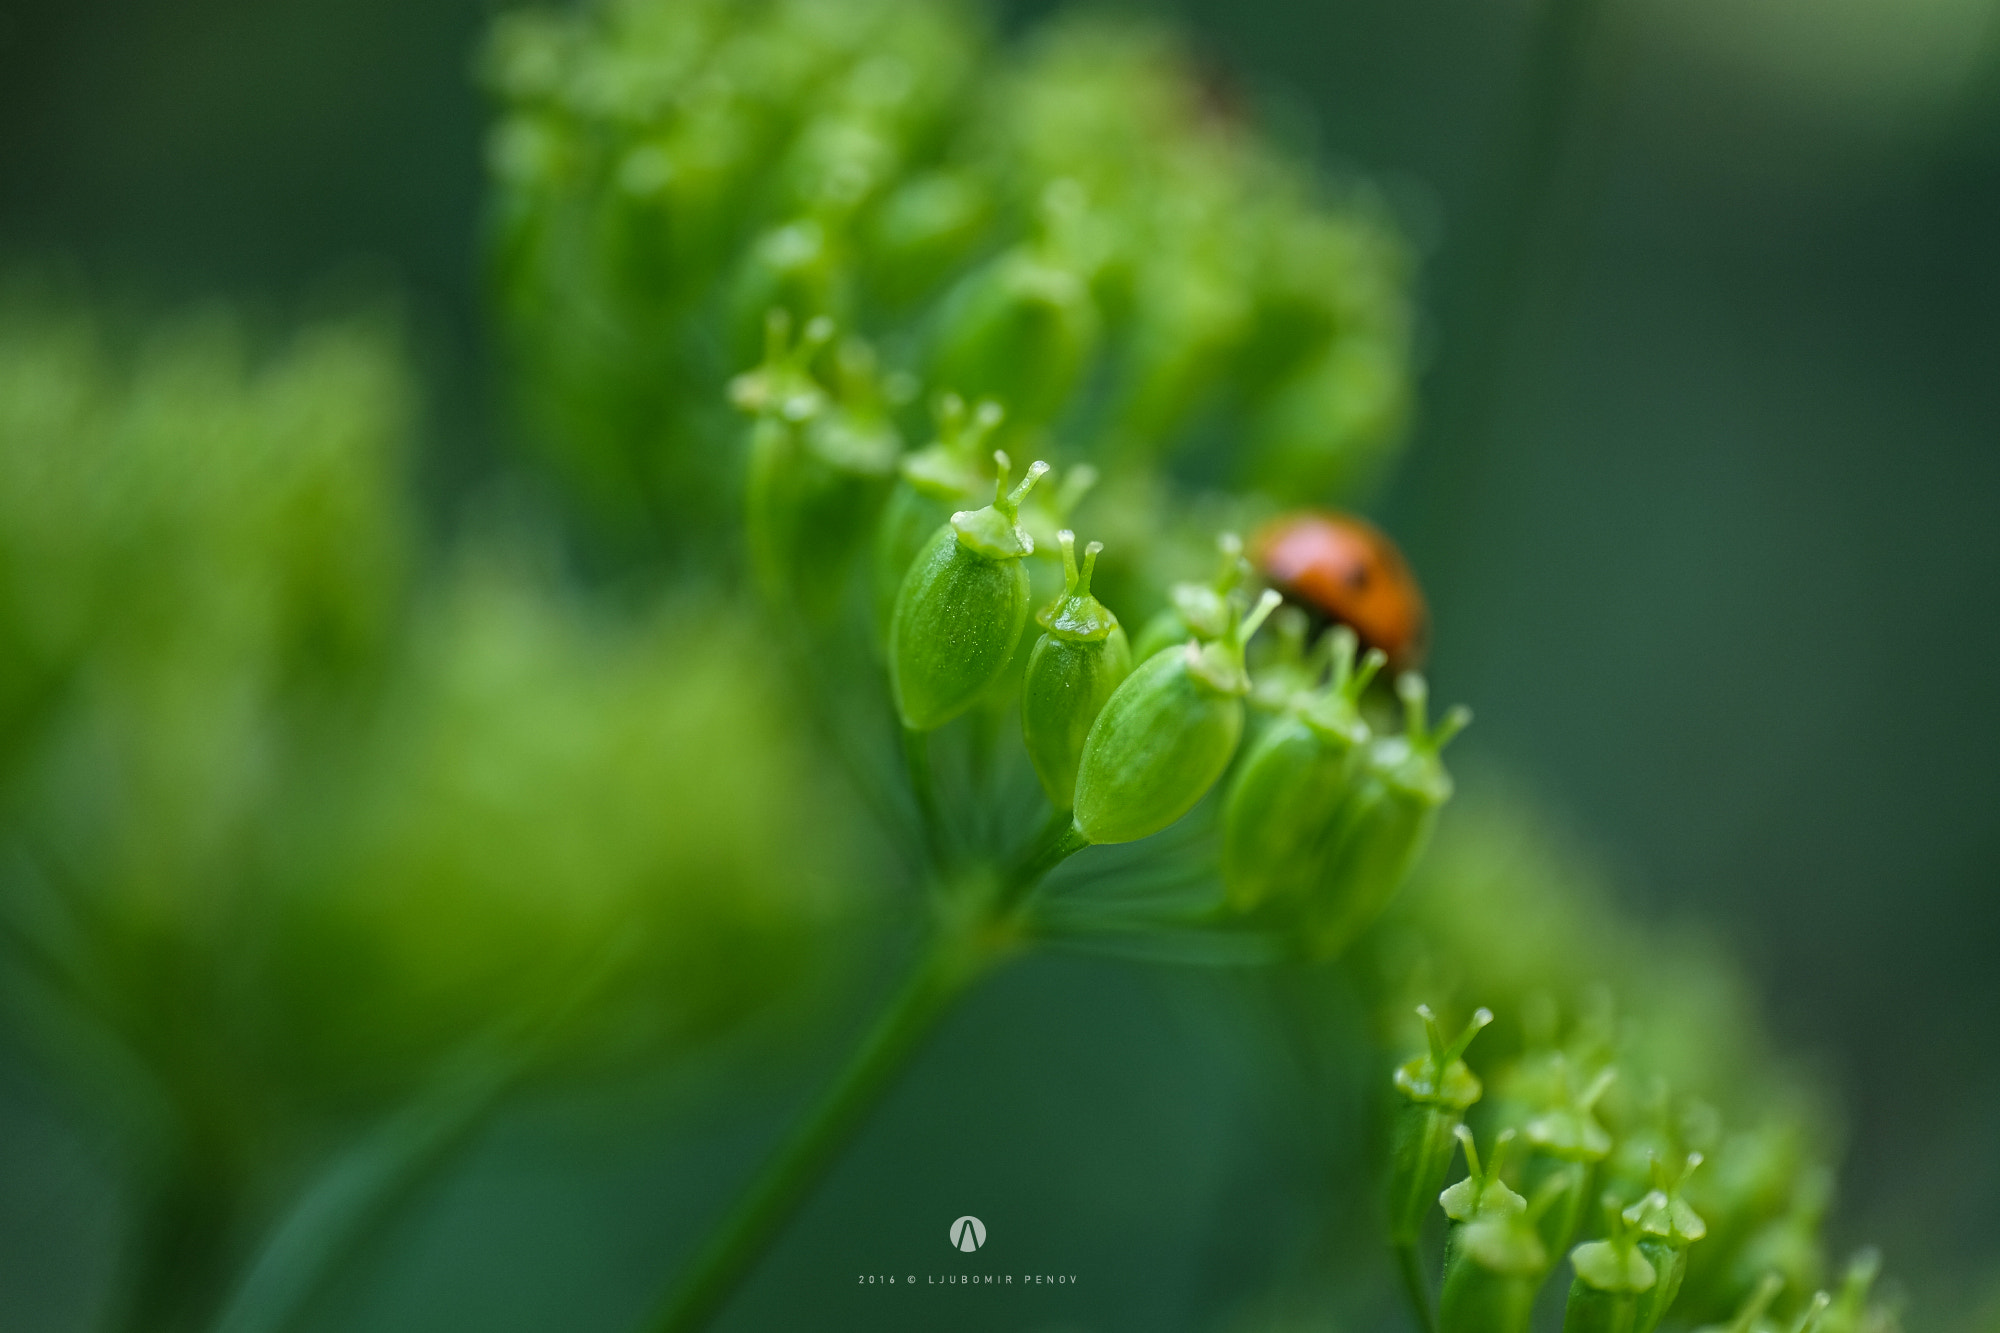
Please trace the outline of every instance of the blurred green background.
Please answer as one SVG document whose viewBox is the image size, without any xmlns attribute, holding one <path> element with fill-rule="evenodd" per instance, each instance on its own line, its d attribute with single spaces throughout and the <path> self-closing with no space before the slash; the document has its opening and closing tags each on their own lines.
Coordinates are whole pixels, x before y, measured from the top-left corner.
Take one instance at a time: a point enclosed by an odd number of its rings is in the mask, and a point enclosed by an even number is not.
<svg viewBox="0 0 2000 1333">
<path fill-rule="evenodd" d="M 1975 1299 L 2000 1248 L 2000 985 L 2000 823 L 1994 819 L 2000 550 L 2000 8 L 1993 0 L 1611 0 L 1568 133 L 1546 142 L 1548 190 L 1524 200 L 1501 186 L 1518 154 L 1528 6 L 1515 0 L 1239 0 L 1160 7 L 1189 21 L 1218 81 L 1332 166 L 1381 180 L 1425 250 L 1427 381 L 1418 437 L 1380 512 L 1426 578 L 1440 626 L 1433 666 L 1441 693 L 1479 708 L 1462 763 L 1506 765 L 1575 819 L 1645 918 L 1704 920 L 1726 935 L 1760 983 L 1780 1037 L 1835 1081 L 1851 1112 L 1840 1227 L 1881 1242 L 1916 1296 L 1912 1319 Z M 401 301 L 427 395 L 421 487 L 438 512 L 495 472 L 507 450 L 478 279 L 483 108 L 467 69 L 490 8 L 457 0 L 18 0 L 0 11 L 0 263 L 63 261 L 118 299 L 168 308 L 223 295 L 280 322 L 361 296 Z M 938 1227 L 977 1212 L 1024 1266 L 1080 1270 L 1077 1292 L 963 1309 L 919 1290 L 895 1327 L 1201 1327 L 1286 1238 L 1300 1204 L 1286 1172 L 1316 1133 L 1270 1094 L 1252 1000 L 1213 977 L 1046 958 L 1002 977 L 954 1019 L 753 1288 L 731 1327 L 867 1326 L 878 1304 L 797 1303 L 850 1274 L 929 1265 Z M 713 1070 L 527 1103 L 503 1118 L 343 1284 L 315 1327 L 618 1327 L 799 1094 L 773 1085 L 725 1117 L 689 1087 Z M 0 1052 L 0 1327 L 89 1328 L 119 1213 L 112 1186 L 55 1094 Z"/>
</svg>

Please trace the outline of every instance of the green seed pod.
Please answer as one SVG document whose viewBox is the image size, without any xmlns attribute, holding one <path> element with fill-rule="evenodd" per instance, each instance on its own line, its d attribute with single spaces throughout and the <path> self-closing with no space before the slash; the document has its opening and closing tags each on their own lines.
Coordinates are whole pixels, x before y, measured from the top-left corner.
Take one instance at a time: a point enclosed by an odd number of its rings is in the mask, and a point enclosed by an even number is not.
<svg viewBox="0 0 2000 1333">
<path fill-rule="evenodd" d="M 874 349 L 859 338 L 844 338 L 835 346 L 833 360 L 835 391 L 831 410 L 816 417 L 807 428 L 806 441 L 809 452 L 828 467 L 854 477 L 885 478 L 894 474 L 903 449 L 902 438 L 891 418 L 891 410 L 905 402 L 913 387 L 904 377 L 882 375 Z"/>
<path fill-rule="evenodd" d="M 1037 615 L 1045 631 L 1032 649 L 1025 671 L 1021 703 L 1023 734 L 1027 752 L 1052 806 L 1061 812 L 1073 808 L 1077 770 L 1090 727 L 1115 689 L 1132 670 L 1128 640 L 1114 615 L 1090 594 L 1091 575 L 1102 543 L 1087 545 L 1081 570 L 1076 563 L 1073 533 L 1065 528 L 1057 534 L 1065 573 L 1065 592 Z"/>
<path fill-rule="evenodd" d="M 1624 1220 L 1637 1229 L 1639 1248 L 1656 1271 L 1658 1282 L 1639 1296 L 1634 1333 L 1647 1333 L 1656 1328 L 1677 1297 L 1686 1273 L 1688 1248 L 1707 1234 L 1706 1223 L 1681 1196 L 1686 1179 L 1703 1160 L 1702 1153 L 1689 1153 L 1680 1172 L 1670 1174 L 1656 1157 L 1652 1163 L 1653 1189 L 1624 1212 Z"/>
<path fill-rule="evenodd" d="M 1033 550 L 1032 540 L 1017 524 L 1019 504 L 1049 467 L 1036 461 L 1011 493 L 1006 489 L 1010 465 L 1004 453 L 995 453 L 999 476 L 994 504 L 979 510 L 961 511 L 940 527 L 910 567 L 897 596 L 890 625 L 889 668 L 891 687 L 900 717 L 909 731 L 932 731 L 970 706 L 995 683 L 1010 661 L 1028 616 L 1030 584 L 1022 558 Z"/>
<path fill-rule="evenodd" d="M 1160 654 L 1133 671 L 1110 697 L 1086 738 L 1076 785 L 1075 828 L 1092 843 L 1120 843 L 1146 837 L 1177 821 L 1209 790 L 1227 768 L 1241 735 L 1248 682 L 1243 660 L 1243 644 L 1281 600 L 1268 590 L 1255 608 L 1219 640 L 1204 644 L 1191 639 L 1178 651 Z"/>
<path fill-rule="evenodd" d="M 936 170 L 911 178 L 895 188 L 875 211 L 867 248 L 874 293 L 889 306 L 901 308 L 928 293 L 975 249 L 992 212 L 991 191 L 982 179 L 968 171 Z"/>
<path fill-rule="evenodd" d="M 760 320 L 773 308 L 787 309 L 814 317 L 833 316 L 845 319 L 849 305 L 847 268 L 835 238 L 816 219 L 798 218 L 758 236 L 744 256 L 731 288 L 731 351 L 746 358 L 753 354 Z"/>
<path fill-rule="evenodd" d="M 1486 1167 L 1482 1170 L 1470 1131 L 1461 1125 L 1454 1131 L 1465 1152 L 1470 1176 L 1442 1192 L 1439 1200 L 1452 1223 L 1448 1236 L 1438 1324 L 1440 1333 L 1525 1333 L 1538 1289 L 1548 1267 L 1547 1256 L 1526 1201 L 1501 1180 L 1501 1169 L 1515 1133 L 1502 1130 Z"/>
<path fill-rule="evenodd" d="M 1472 1040 L 1494 1017 L 1485 1007 L 1477 1010 L 1457 1039 L 1447 1044 L 1428 1005 L 1416 1009 L 1424 1024 L 1429 1050 L 1399 1065 L 1392 1081 L 1405 1100 L 1393 1133 L 1390 1182 L 1389 1236 L 1393 1246 L 1415 1246 L 1424 1221 L 1436 1200 L 1456 1146 L 1456 1136 L 1466 1109 L 1479 1100 L 1484 1088 L 1462 1057 Z"/>
<path fill-rule="evenodd" d="M 831 321 L 817 318 L 808 324 L 797 346 L 789 348 L 790 317 L 778 309 L 768 318 L 764 364 L 732 382 L 732 397 L 739 407 L 755 413 L 746 486 L 747 524 L 755 574 L 761 591 L 772 604 L 822 620 L 842 606 L 852 568 L 903 447 L 889 414 L 896 387 L 879 374 L 872 348 L 858 339 L 845 339 L 832 350 L 833 392 L 826 391 L 810 367 L 834 335 Z"/>
<path fill-rule="evenodd" d="M 1385 661 L 1381 651 L 1371 651 L 1356 670 L 1354 656 L 1359 640 L 1344 625 L 1331 632 L 1333 675 L 1324 690 L 1303 700 L 1267 726 L 1237 770 L 1224 814 L 1222 872 L 1231 908 L 1244 912 L 1263 904 L 1303 900 L 1322 879 L 1329 829 L 1338 826 L 1347 799 L 1354 793 L 1367 756 L 1371 733 L 1359 710 L 1360 696 Z"/>
<path fill-rule="evenodd" d="M 778 605 L 790 600 L 802 509 L 807 506 L 806 492 L 814 488 L 807 470 L 804 437 L 807 426 L 828 409 L 829 396 L 809 369 L 812 360 L 834 335 L 831 320 L 811 320 L 796 346 L 791 344 L 792 320 L 787 310 L 771 309 L 765 323 L 765 359 L 756 369 L 736 377 L 730 384 L 731 400 L 739 409 L 754 414 L 746 479 L 746 524 L 753 572 L 766 599 Z"/>
<path fill-rule="evenodd" d="M 965 402 L 955 393 L 942 394 L 936 409 L 938 439 L 932 444 L 901 458 L 899 476 L 878 523 L 871 582 L 878 629 L 885 639 L 896 596 L 917 554 L 955 512 L 975 502 L 985 489 L 987 476 L 984 443 L 1005 415 L 997 402 L 981 402 L 968 413 Z"/>
<path fill-rule="evenodd" d="M 1845 1273 L 1840 1291 L 1821 1317 L 1819 1333 L 1891 1333 L 1900 1326 L 1894 1309 L 1870 1301 L 1871 1290 L 1880 1271 L 1880 1254 L 1871 1247 L 1857 1253 L 1851 1260 Z"/>
<path fill-rule="evenodd" d="M 1770 1306 L 1784 1286 L 1784 1279 L 1776 1273 L 1767 1273 L 1759 1281 L 1756 1287 L 1727 1324 L 1703 1326 L 1697 1333 L 1779 1333 L 1778 1325 L 1766 1316 Z"/>
<path fill-rule="evenodd" d="M 1796 1168 L 1791 1178 L 1789 1198 L 1781 1214 L 1760 1223 L 1747 1237 L 1729 1265 L 1737 1282 L 1747 1281 L 1749 1276 L 1771 1271 L 1781 1274 L 1795 1291 L 1817 1287 L 1825 1278 L 1825 1253 L 1820 1242 L 1824 1220 L 1832 1201 L 1834 1180 L 1831 1170 L 1821 1163 Z"/>
<path fill-rule="evenodd" d="M 1433 730 L 1426 718 L 1427 688 L 1421 676 L 1406 672 L 1396 683 L 1405 706 L 1406 732 L 1377 739 L 1367 747 L 1365 771 L 1359 788 L 1343 806 L 1343 817 L 1327 833 L 1327 845 L 1317 862 L 1324 870 L 1311 898 L 1305 930 L 1306 948 L 1317 957 L 1333 957 L 1345 949 L 1383 910 L 1403 884 L 1428 843 L 1441 807 L 1449 800 L 1454 786 L 1439 757 L 1441 749 L 1471 721 L 1469 709 L 1452 708 Z"/>
<path fill-rule="evenodd" d="M 1040 237 L 1000 254 L 969 275 L 946 297 L 930 379 L 1004 401 L 1017 425 L 1028 430 L 1044 425 L 1060 415 L 1096 354 L 1103 326 L 1085 266 L 1076 261 L 1079 247 L 1071 241 L 1086 212 L 1078 189 L 1058 183 L 1047 190 L 1041 204 Z"/>
<path fill-rule="evenodd" d="M 1595 1167 L 1611 1153 L 1612 1138 L 1594 1116 L 1594 1106 L 1615 1079 L 1616 1069 L 1606 1068 L 1579 1091 L 1568 1061 L 1559 1058 L 1551 1087 L 1552 1101 L 1524 1125 L 1524 1137 L 1535 1152 L 1525 1179 L 1532 1194 L 1549 1202 L 1541 1214 L 1540 1232 L 1551 1255 L 1561 1255 L 1575 1235 L 1590 1193 Z"/>
<path fill-rule="evenodd" d="M 1208 583 L 1176 583 L 1169 591 L 1169 606 L 1153 618 L 1142 631 L 1134 649 L 1135 660 L 1142 662 L 1167 649 L 1179 646 L 1192 637 L 1206 642 L 1224 637 L 1234 619 L 1231 596 L 1250 571 L 1238 534 L 1225 532 L 1216 539 L 1220 559 L 1215 577 Z"/>
<path fill-rule="evenodd" d="M 1563 1326 L 1564 1333 L 1637 1333 L 1642 1328 L 1640 1302 L 1660 1284 L 1656 1268 L 1641 1250 L 1639 1229 L 1620 1211 L 1616 1196 L 1606 1195 L 1603 1199 L 1607 1222 L 1606 1239 L 1578 1245 L 1570 1256 L 1575 1273 L 1568 1297 Z"/>
<path fill-rule="evenodd" d="M 1268 650 L 1259 657 L 1251 657 L 1252 689 L 1246 701 L 1253 711 L 1282 715 L 1292 708 L 1299 698 L 1315 689 L 1326 665 L 1318 653 L 1308 656 L 1305 646 L 1311 620 L 1299 606 L 1282 605 L 1270 621 L 1271 641 Z M 1338 649 L 1331 633 L 1322 641 L 1330 652 Z"/>
<path fill-rule="evenodd" d="M 1784 1280 L 1774 1272 L 1764 1276 L 1757 1288 L 1728 1325 L 1708 1325 L 1696 1333 L 1828 1333 L 1833 1300 L 1827 1292 L 1819 1290 L 1795 1320 L 1781 1321 L 1771 1317 L 1767 1313 L 1773 1297 L 1785 1286 Z"/>
</svg>

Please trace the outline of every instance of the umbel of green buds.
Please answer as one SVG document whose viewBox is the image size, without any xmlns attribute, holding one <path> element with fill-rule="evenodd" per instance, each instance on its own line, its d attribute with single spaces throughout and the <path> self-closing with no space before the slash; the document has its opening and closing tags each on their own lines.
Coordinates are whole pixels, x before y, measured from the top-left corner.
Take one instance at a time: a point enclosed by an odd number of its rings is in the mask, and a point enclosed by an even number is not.
<svg viewBox="0 0 2000 1333">
<path fill-rule="evenodd" d="M 1502 1131 L 1483 1170 L 1470 1131 L 1460 1125 L 1455 1132 L 1465 1151 L 1470 1176 L 1441 1193 L 1440 1202 L 1452 1223 L 1448 1236 L 1438 1326 L 1441 1333 L 1525 1333 L 1548 1259 L 1526 1200 L 1506 1185 L 1500 1175 L 1515 1133 Z"/>
<path fill-rule="evenodd" d="M 1119 843 L 1141 839 L 1172 824 L 1197 803 L 1227 769 L 1242 733 L 1248 681 L 1243 646 L 1281 599 L 1269 590 L 1249 613 L 1212 643 L 1190 639 L 1178 650 L 1162 653 L 1135 669 L 1111 695 L 1086 737 L 1076 784 L 1074 826 L 1091 843 Z"/>
<path fill-rule="evenodd" d="M 1439 756 L 1442 748 L 1471 721 L 1470 710 L 1454 706 L 1434 729 L 1426 721 L 1427 688 L 1421 675 L 1405 672 L 1396 683 L 1405 708 L 1406 722 L 1403 734 L 1378 738 L 1369 744 L 1361 788 L 1345 803 L 1328 852 L 1321 860 L 1322 876 L 1309 901 L 1308 949 L 1318 957 L 1336 956 L 1380 914 L 1407 878 L 1428 843 L 1440 810 L 1452 795 L 1453 783 Z"/>
<path fill-rule="evenodd" d="M 958 512 L 935 532 L 912 563 L 898 592 L 889 629 L 889 675 L 896 708 L 906 728 L 919 733 L 934 729 L 970 707 L 993 686 L 1009 665 L 1028 617 L 1031 581 L 1021 559 L 1033 551 L 1033 541 L 1018 524 L 1018 506 L 1049 466 L 1038 460 L 1010 493 L 1007 486 L 1010 466 L 1005 454 L 995 452 L 998 475 L 995 502 L 985 508 Z"/>
<path fill-rule="evenodd" d="M 1222 873 L 1231 908 L 1246 912 L 1268 901 L 1305 899 L 1324 879 L 1346 803 L 1361 786 L 1371 733 L 1359 710 L 1360 696 L 1386 659 L 1373 649 L 1357 670 L 1353 659 L 1358 640 L 1352 630 L 1342 625 L 1331 632 L 1333 675 L 1322 691 L 1303 697 L 1268 725 L 1249 750 L 1232 783 L 1223 822 Z"/>
<path fill-rule="evenodd" d="M 1702 1153 L 1689 1153 L 1681 1170 L 1672 1173 L 1656 1158 L 1652 1161 L 1653 1187 L 1641 1200 L 1625 1210 L 1624 1220 L 1636 1229 L 1639 1249 L 1658 1275 L 1656 1284 L 1639 1295 L 1634 1333 L 1651 1333 L 1677 1298 L 1686 1273 L 1689 1247 L 1707 1234 L 1706 1223 L 1681 1196 L 1687 1178 L 1703 1161 Z"/>
<path fill-rule="evenodd" d="M 1058 533 L 1066 581 L 1063 593 L 1036 617 L 1045 630 L 1032 649 L 1025 670 L 1021 701 L 1023 733 L 1028 754 L 1049 801 L 1060 812 L 1073 808 L 1077 774 L 1089 730 L 1115 689 L 1131 671 L 1131 654 L 1126 635 L 1114 615 L 1090 593 L 1091 576 L 1102 543 L 1092 542 L 1085 549 L 1081 569 L 1076 561 L 1074 533 L 1065 529 Z"/>
<path fill-rule="evenodd" d="M 1482 1083 L 1462 1058 L 1474 1037 L 1494 1018 L 1490 1011 L 1480 1007 L 1456 1039 L 1447 1043 L 1429 1006 L 1416 1009 L 1425 1027 L 1428 1050 L 1399 1065 L 1393 1076 L 1394 1086 L 1405 1100 L 1393 1131 L 1389 1199 L 1389 1238 L 1395 1247 L 1415 1246 L 1424 1222 L 1438 1195 L 1457 1144 L 1456 1139 L 1465 1111 L 1482 1097 Z"/>
<path fill-rule="evenodd" d="M 936 409 L 938 437 L 932 444 L 902 457 L 898 465 L 899 476 L 879 519 L 873 556 L 872 588 L 878 628 L 885 633 L 892 617 L 896 595 L 917 554 L 955 512 L 976 501 L 988 482 L 988 457 L 982 446 L 1005 415 L 997 402 L 983 401 L 970 409 L 957 394 L 947 393 L 938 400 Z"/>
<path fill-rule="evenodd" d="M 1177 647 L 1191 637 L 1207 642 L 1224 637 L 1235 620 L 1234 592 L 1249 572 L 1240 537 L 1227 531 L 1218 537 L 1218 570 L 1210 583 L 1178 582 L 1171 587 L 1168 606 L 1146 624 L 1135 647 L 1135 660 L 1145 661 L 1169 648 Z"/>
<path fill-rule="evenodd" d="M 1616 1196 L 1606 1195 L 1603 1200 L 1607 1223 L 1606 1238 L 1577 1246 L 1571 1256 L 1575 1274 L 1567 1300 L 1563 1333 L 1634 1333 L 1652 1326 L 1640 1324 L 1640 1301 L 1659 1285 L 1656 1269 L 1639 1247 L 1640 1231 L 1620 1210 Z"/>
<path fill-rule="evenodd" d="M 1531 1193 L 1542 1205 L 1540 1230 L 1550 1255 L 1561 1255 L 1574 1237 L 1588 1199 L 1595 1169 L 1611 1152 L 1612 1138 L 1595 1117 L 1594 1108 L 1616 1077 L 1615 1068 L 1602 1069 L 1587 1085 L 1578 1088 L 1566 1058 L 1555 1065 L 1551 1100 L 1524 1126 L 1524 1136 L 1535 1152 L 1526 1180 Z"/>
</svg>

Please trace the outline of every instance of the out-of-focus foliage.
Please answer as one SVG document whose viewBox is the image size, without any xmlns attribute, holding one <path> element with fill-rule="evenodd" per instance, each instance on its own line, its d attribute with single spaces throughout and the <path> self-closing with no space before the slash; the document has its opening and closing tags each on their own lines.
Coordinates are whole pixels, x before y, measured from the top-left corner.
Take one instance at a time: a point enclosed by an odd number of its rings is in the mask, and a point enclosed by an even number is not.
<svg viewBox="0 0 2000 1333">
<path fill-rule="evenodd" d="M 709 604 L 678 605 L 632 620 L 587 610 L 494 558 L 474 559 L 422 610 L 408 669 L 397 680 L 341 798 L 328 854 L 307 859 L 311 883 L 296 896 L 283 973 L 336 1071 L 385 1058 L 416 1068 L 462 1034 L 573 1008 L 561 1021 L 597 1046 L 657 1048 L 661 1039 L 703 1035 L 757 1010 L 823 959 L 827 932 L 841 924 L 854 850 L 849 807 L 818 773 L 760 643 L 726 611 Z"/>
<path fill-rule="evenodd" d="M 61 300 L 18 294 L 0 307 L 0 512 L 7 856 L 1 905 L 11 990 L 44 1036 L 84 1025 L 132 1057 L 182 1118 L 238 1120 L 406 1086 L 457 1043 L 587 1017 L 594 1041 L 649 1048 L 740 1023 L 806 973 L 801 950 L 842 917 L 854 850 L 799 724 L 737 616 L 693 592 L 637 616 L 610 614 L 523 558 L 432 558 L 406 496 L 416 401 L 394 339 L 372 320 L 312 328 L 273 354 L 221 312 L 128 332 Z"/>
<path fill-rule="evenodd" d="M 277 355 L 254 356 L 245 330 L 219 312 L 186 319 L 124 339 L 70 304 L 18 295 L 0 313 L 0 542 L 5 542 L 5 807 L 10 851 L 4 921 L 50 993 L 100 1022 L 167 1078 L 187 1071 L 190 1052 L 227 1065 L 257 1007 L 246 1000 L 244 928 L 269 914 L 263 870 L 274 818 L 319 744 L 351 718 L 392 653 L 408 593 L 413 536 L 402 488 L 414 395 L 390 345 L 363 324 L 316 329 Z"/>
<path fill-rule="evenodd" d="M 1409 262 L 1380 209 L 1363 194 L 1340 195 L 1270 149 L 1164 33 L 1127 24 L 1065 22 L 1024 48 L 1001 48 L 961 6 L 896 0 L 789 0 L 754 4 L 621 2 L 504 18 L 486 54 L 486 77 L 507 108 L 492 137 L 496 279 L 525 394 L 543 446 L 604 516 L 678 545 L 711 528 L 734 484 L 735 428 L 721 414 L 723 380 L 755 359 L 767 310 L 784 306 L 799 323 L 820 314 L 874 343 L 891 384 L 1000 399 L 1010 415 L 998 441 L 1065 465 L 1087 460 L 1113 473 L 1162 459 L 1198 481 L 1247 480 L 1281 500 L 1364 486 L 1399 440 L 1409 395 Z M 924 430 L 923 402 L 905 412 L 905 433 Z"/>
</svg>

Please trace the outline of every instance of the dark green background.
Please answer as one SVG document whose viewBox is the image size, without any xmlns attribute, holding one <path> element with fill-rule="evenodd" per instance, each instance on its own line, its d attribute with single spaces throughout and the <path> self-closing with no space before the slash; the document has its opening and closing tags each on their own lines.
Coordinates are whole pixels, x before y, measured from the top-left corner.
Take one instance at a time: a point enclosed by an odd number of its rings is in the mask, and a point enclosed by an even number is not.
<svg viewBox="0 0 2000 1333">
<path fill-rule="evenodd" d="M 1622 874 L 1635 913 L 1711 921 L 1755 970 L 1782 1038 L 1838 1081 L 1853 1114 L 1839 1235 L 1879 1237 L 1915 1290 L 1914 1324 L 1971 1298 L 2000 1248 L 2000 1026 L 1995 613 L 2000 595 L 2000 80 L 1993 7 L 1949 44 L 1966 68 L 1923 89 L 1878 86 L 1845 66 L 1805 76 L 1727 31 L 1708 39 L 1662 4 L 1614 1 L 1544 197 L 1524 203 L 1494 189 L 1513 153 L 1527 6 L 1499 0 L 1220 0 L 1180 7 L 1221 76 L 1312 125 L 1327 162 L 1383 179 L 1426 246 L 1428 405 L 1416 452 L 1383 503 L 1437 604 L 1439 689 L 1480 711 L 1466 755 L 1504 761 L 1577 819 Z M 0 259 L 69 260 L 99 289 L 166 304 L 223 294 L 285 317 L 357 286 L 405 295 L 433 389 L 440 449 L 425 479 L 444 498 L 495 458 L 476 272 L 482 111 L 465 72 L 487 10 L 466 0 L 19 0 L 0 10 Z M 1283 1166 L 1329 1126 L 1298 1125 L 1257 1061 L 1255 997 L 1213 980 L 1056 959 L 1011 974 L 956 1019 L 781 1250 L 733 1326 L 1180 1328 L 1210 1315 L 1297 1230 Z M 378 1249 L 324 1313 L 324 1327 L 616 1327 L 799 1090 L 769 1088 L 762 1120 L 707 1121 L 685 1085 L 524 1107 Z M 0 1062 L 0 1328 L 85 1327 L 116 1219 L 111 1192 L 47 1090 Z M 854 1288 L 856 1273 L 1036 1270 L 1077 1271 L 1074 1292 Z M 988 1250 L 964 1261 L 937 1242 L 950 1218 L 969 1210 L 994 1229 Z M 1864 63 L 1873 22 L 1892 53 L 1909 11 L 1850 0 Z M 1493 281 L 1513 217 L 1530 219 L 1517 285 Z M 1815 29 L 1811 5 L 1743 0 L 1738 7 Z"/>
</svg>

